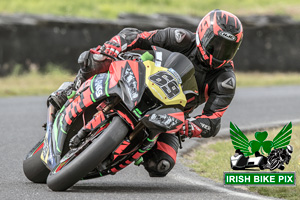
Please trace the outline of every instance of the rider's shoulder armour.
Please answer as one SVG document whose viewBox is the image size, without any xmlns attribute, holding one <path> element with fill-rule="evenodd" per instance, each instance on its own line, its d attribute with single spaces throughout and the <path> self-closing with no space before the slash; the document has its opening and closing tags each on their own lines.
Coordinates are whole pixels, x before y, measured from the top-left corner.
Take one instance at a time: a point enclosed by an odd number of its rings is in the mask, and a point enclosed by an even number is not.
<svg viewBox="0 0 300 200">
<path fill-rule="evenodd" d="M 217 86 L 219 93 L 226 94 L 231 94 L 235 92 L 236 84 L 236 78 L 234 73 L 232 69 L 224 69 L 224 72 L 222 69 L 222 73 L 219 74 L 217 78 L 215 83 Z"/>
</svg>

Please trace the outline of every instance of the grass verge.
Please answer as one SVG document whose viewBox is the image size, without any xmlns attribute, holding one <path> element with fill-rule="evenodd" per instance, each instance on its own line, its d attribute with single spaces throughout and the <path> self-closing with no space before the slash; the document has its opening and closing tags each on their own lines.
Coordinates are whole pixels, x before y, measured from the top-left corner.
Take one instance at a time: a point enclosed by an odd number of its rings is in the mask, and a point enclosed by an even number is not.
<svg viewBox="0 0 300 200">
<path fill-rule="evenodd" d="M 208 139 L 207 143 L 202 145 L 197 149 L 194 150 L 187 155 L 183 158 L 186 165 L 194 170 L 200 175 L 205 177 L 210 178 L 218 182 L 223 182 L 223 171 L 233 171 L 230 167 L 230 158 L 234 153 L 235 150 L 231 142 L 231 139 L 213 139 Z M 278 198 L 285 198 L 290 200 L 294 200 L 299 199 L 300 193 L 300 180 L 299 177 L 296 181 L 296 187 L 242 187 L 256 193 L 268 196 L 272 196 Z M 300 124 L 293 126 L 293 131 L 291 140 L 290 144 L 293 146 L 294 150 L 291 161 L 286 167 L 284 171 L 296 171 L 296 176 L 300 174 L 300 134 L 299 136 L 300 128 Z M 274 138 L 278 134 L 282 127 L 280 128 L 266 130 L 269 134 L 268 138 Z M 255 139 L 254 136 L 255 130 L 253 133 L 247 134 L 249 140 Z M 280 171 L 279 169 L 274 171 Z"/>
<path fill-rule="evenodd" d="M 75 73 L 74 75 L 58 66 L 48 64 L 45 73 L 41 73 L 34 69 L 27 73 L 20 73 L 20 70 L 17 66 L 12 75 L 5 77 L 0 77 L 0 97 L 14 96 L 43 95 L 47 95 L 56 90 L 63 82 L 68 81 L 73 81 L 75 77 Z M 300 85 L 300 73 L 261 73 L 257 72 L 253 73 L 245 73 L 237 72 L 236 74 L 237 80 L 237 87 L 257 87 L 266 86 L 289 85 Z"/>
<path fill-rule="evenodd" d="M 54 91 L 57 90 L 60 85 L 64 82 L 69 81 L 73 81 L 75 76 L 70 73 L 69 72 L 58 67 L 50 64 L 47 68 L 46 72 L 44 73 L 37 72 L 37 70 L 33 70 L 27 73 L 23 73 L 22 75 L 18 75 L 18 71 L 12 75 L 5 77 L 0 77 L 0 97 L 15 96 L 19 96 L 42 95 L 48 95 Z"/>
<path fill-rule="evenodd" d="M 23 13 L 44 14 L 48 14 L 66 16 L 75 16 L 93 18 L 116 18 L 119 13 L 125 12 L 145 14 L 162 13 L 168 13 L 186 15 L 190 15 L 203 16 L 209 12 L 209 11 L 217 8 L 229 11 L 238 15 L 260 14 L 265 15 L 276 14 L 276 15 L 280 14 L 291 15 L 296 19 L 300 19 L 300 15 L 299 11 L 300 5 L 298 0 L 262 0 L 258 1 L 248 0 L 231 0 L 223 1 L 213 0 L 207 1 L 189 0 L 185 1 L 177 0 L 131 0 L 133 1 L 116 0 L 112 1 L 108 0 L 103 0 L 99 1 L 95 0 L 72 0 L 72 2 L 68 1 L 54 0 L 49 1 L 45 0 L 28 0 L 25 2 L 22 0 L 0 0 L 0 13 Z"/>
<path fill-rule="evenodd" d="M 236 73 L 237 87 L 247 87 L 251 86 L 252 87 L 270 86 L 291 85 L 300 85 L 300 73 L 283 73 L 275 72 L 277 73 L 255 72 L 248 73 L 242 72 L 238 72 Z"/>
</svg>

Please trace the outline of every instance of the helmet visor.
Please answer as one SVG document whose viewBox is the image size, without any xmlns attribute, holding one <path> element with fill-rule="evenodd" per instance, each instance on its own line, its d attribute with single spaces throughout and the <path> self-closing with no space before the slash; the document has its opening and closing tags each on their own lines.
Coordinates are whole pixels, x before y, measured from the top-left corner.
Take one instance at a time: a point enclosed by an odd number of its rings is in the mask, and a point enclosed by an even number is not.
<svg viewBox="0 0 300 200">
<path fill-rule="evenodd" d="M 222 37 L 218 36 L 214 36 L 208 43 L 204 48 L 205 48 L 205 50 L 215 58 L 219 60 L 230 60 L 233 58 L 237 51 L 239 47 L 240 43 L 238 43 L 234 41 L 228 40 Z"/>
</svg>

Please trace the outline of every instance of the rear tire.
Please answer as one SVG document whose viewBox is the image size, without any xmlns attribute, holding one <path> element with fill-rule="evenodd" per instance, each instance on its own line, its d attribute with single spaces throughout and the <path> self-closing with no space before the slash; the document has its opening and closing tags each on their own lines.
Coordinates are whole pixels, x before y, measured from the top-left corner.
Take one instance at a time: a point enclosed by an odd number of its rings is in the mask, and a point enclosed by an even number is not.
<svg viewBox="0 0 300 200">
<path fill-rule="evenodd" d="M 82 178 L 89 172 L 94 169 L 100 163 L 113 151 L 117 148 L 127 134 L 129 130 L 127 126 L 123 120 L 119 117 L 114 117 L 111 123 L 98 138 L 97 138 L 82 152 L 69 163 L 65 165 L 56 173 L 52 172 L 49 175 L 47 179 L 47 184 L 50 189 L 54 191 L 62 191 L 66 190 L 77 182 Z"/>
<path fill-rule="evenodd" d="M 31 181 L 35 183 L 46 183 L 47 178 L 49 173 L 50 173 L 50 170 L 45 166 L 40 157 L 43 149 L 41 146 L 42 145 L 43 145 L 44 138 L 38 142 L 35 146 L 27 155 L 23 162 L 23 171 L 26 177 Z"/>
</svg>

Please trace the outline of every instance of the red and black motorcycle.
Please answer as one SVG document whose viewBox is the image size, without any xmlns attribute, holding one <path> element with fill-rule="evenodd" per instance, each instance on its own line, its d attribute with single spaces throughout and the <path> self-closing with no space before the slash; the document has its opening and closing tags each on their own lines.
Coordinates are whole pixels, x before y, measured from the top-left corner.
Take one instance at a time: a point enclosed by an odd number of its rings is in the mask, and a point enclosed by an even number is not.
<svg viewBox="0 0 300 200">
<path fill-rule="evenodd" d="M 138 54 L 128 53 L 121 54 L 116 61 L 112 62 L 107 73 L 98 74 L 83 83 L 74 96 L 67 101 L 60 111 L 56 111 L 50 103 L 48 111 L 46 134 L 27 155 L 23 163 L 23 169 L 27 178 L 33 182 L 40 183 L 45 183 L 54 191 L 66 190 L 80 180 L 94 178 L 116 173 L 133 162 L 140 163 L 144 154 L 153 147 L 160 133 L 176 134 L 182 126 L 184 119 L 184 109 L 187 103 L 186 95 L 197 95 L 195 91 L 197 87 L 194 75 L 194 68 L 191 62 L 183 54 L 171 52 L 161 48 L 153 47 L 154 58 L 150 56 L 146 59 Z M 77 140 L 76 145 L 68 145 Z"/>
</svg>

